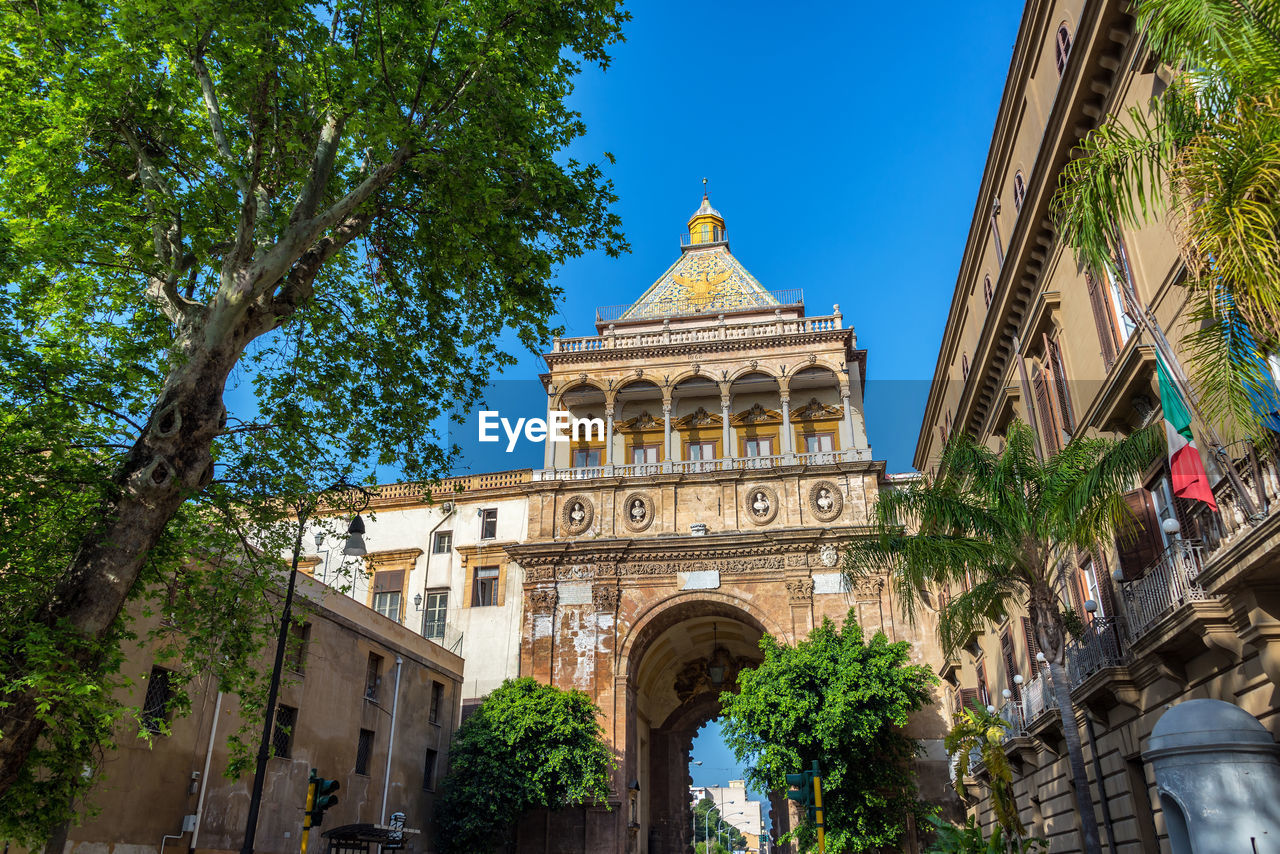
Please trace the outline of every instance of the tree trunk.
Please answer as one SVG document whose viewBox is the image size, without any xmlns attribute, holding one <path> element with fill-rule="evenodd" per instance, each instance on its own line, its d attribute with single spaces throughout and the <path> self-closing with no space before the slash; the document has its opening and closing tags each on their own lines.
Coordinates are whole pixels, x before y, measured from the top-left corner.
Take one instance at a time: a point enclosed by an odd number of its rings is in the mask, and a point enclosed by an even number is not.
<svg viewBox="0 0 1280 854">
<path fill-rule="evenodd" d="M 1070 694 L 1070 685 L 1067 672 L 1061 661 L 1062 650 L 1048 661 L 1055 699 L 1058 704 L 1078 812 L 1080 820 L 1084 854 L 1101 854 L 1100 837 L 1094 810 L 1091 786 L 1088 779 L 1076 717 Z"/>
<path fill-rule="evenodd" d="M 86 641 L 101 641 L 109 635 L 149 554 L 184 501 L 203 490 L 213 478 L 212 444 L 225 423 L 223 396 L 226 380 L 247 344 L 260 328 L 256 311 L 242 311 L 224 339 L 211 341 L 210 322 L 184 332 L 174 346 L 176 362 L 143 430 L 113 478 L 116 491 L 97 511 L 97 522 L 85 538 L 38 620 L 39 624 L 69 628 Z M 3 698 L 9 705 L 0 716 L 0 798 L 16 780 L 26 760 L 45 730 L 36 713 L 39 695 L 27 692 Z M 69 658 L 72 664 L 89 671 L 100 665 L 99 643 L 80 644 Z"/>
</svg>

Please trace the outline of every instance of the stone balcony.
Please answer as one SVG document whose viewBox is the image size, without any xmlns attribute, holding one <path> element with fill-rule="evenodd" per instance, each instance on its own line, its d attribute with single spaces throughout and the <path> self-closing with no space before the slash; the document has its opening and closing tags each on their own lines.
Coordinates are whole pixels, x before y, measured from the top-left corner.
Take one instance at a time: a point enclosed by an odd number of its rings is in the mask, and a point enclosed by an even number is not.
<svg viewBox="0 0 1280 854">
<path fill-rule="evenodd" d="M 841 463 L 870 462 L 873 456 L 869 448 L 853 448 L 841 450 L 764 456 L 735 457 L 706 460 L 680 460 L 650 463 L 550 468 L 532 471 L 532 481 L 574 481 L 607 478 L 648 477 L 667 474 L 691 474 L 765 470 L 794 466 L 823 466 Z"/>
</svg>

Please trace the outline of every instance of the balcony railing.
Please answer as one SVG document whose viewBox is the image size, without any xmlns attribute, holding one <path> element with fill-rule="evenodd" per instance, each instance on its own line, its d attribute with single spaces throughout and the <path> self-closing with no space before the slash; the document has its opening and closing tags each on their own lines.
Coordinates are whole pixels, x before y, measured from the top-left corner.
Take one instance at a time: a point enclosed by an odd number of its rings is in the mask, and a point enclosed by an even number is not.
<svg viewBox="0 0 1280 854">
<path fill-rule="evenodd" d="M 646 477 L 659 474 L 674 473 L 678 474 L 762 470 L 795 465 L 829 465 L 844 462 L 871 461 L 871 449 L 844 449 L 846 450 L 802 453 L 783 455 L 739 457 L 704 460 L 682 460 L 657 463 L 625 464 L 542 469 L 533 471 L 532 480 L 540 481 L 586 480 L 605 477 Z"/>
<path fill-rule="evenodd" d="M 1200 601 L 1208 598 L 1206 592 L 1196 581 L 1203 564 L 1202 546 L 1196 541 L 1184 539 L 1174 541 L 1140 579 L 1121 583 L 1122 598 L 1131 639 L 1138 639 L 1159 619 L 1178 607 L 1192 601 Z"/>
<path fill-rule="evenodd" d="M 712 226 L 708 226 L 692 232 L 685 232 L 680 234 L 680 245 L 684 247 L 713 244 L 728 241 L 727 229 Z"/>
<path fill-rule="evenodd" d="M 1125 649 L 1121 640 L 1118 623 L 1114 617 L 1097 617 L 1087 625 L 1085 635 L 1069 640 L 1066 649 L 1067 671 L 1073 689 L 1101 670 L 1122 665 L 1126 660 Z"/>
<path fill-rule="evenodd" d="M 611 323 L 622 319 L 635 320 L 696 315 L 712 315 L 743 310 L 777 308 L 803 305 L 803 290 L 798 288 L 767 291 L 772 302 L 755 306 L 731 305 L 726 303 L 723 296 L 716 294 L 698 299 L 689 299 L 674 305 L 664 303 L 660 309 L 646 310 L 648 306 L 638 306 L 634 303 L 598 307 L 596 314 L 596 323 Z"/>
</svg>

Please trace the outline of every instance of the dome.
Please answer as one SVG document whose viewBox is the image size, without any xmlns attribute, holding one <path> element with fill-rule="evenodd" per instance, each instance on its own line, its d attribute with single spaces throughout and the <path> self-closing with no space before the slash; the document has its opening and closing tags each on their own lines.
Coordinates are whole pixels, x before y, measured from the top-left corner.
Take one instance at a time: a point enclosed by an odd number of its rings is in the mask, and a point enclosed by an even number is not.
<svg viewBox="0 0 1280 854">
<path fill-rule="evenodd" d="M 707 195 L 704 195 L 699 207 L 690 218 L 690 222 L 702 216 L 711 216 L 723 221 L 723 218 L 719 211 L 711 206 Z"/>
<path fill-rule="evenodd" d="M 1257 745 L 1275 749 L 1275 742 L 1270 733 L 1253 715 L 1233 704 L 1213 699 L 1195 699 L 1176 704 L 1162 715 L 1153 730 L 1149 741 L 1148 752 L 1208 746 L 1214 746 L 1223 749 L 1257 749 Z"/>
</svg>

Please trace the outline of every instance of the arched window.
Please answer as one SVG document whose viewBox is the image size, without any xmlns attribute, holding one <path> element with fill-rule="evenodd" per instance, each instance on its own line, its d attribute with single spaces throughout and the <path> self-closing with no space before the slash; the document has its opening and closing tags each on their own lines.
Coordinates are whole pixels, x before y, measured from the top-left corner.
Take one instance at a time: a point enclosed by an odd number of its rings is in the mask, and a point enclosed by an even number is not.
<svg viewBox="0 0 1280 854">
<path fill-rule="evenodd" d="M 1020 170 L 1014 175 L 1013 197 L 1015 205 L 1015 209 L 1020 211 L 1026 192 L 1024 179 Z"/>
<path fill-rule="evenodd" d="M 983 284 L 985 306 L 989 309 L 993 296 L 992 283 L 989 275 L 986 275 L 984 279 L 984 286 Z"/>
<path fill-rule="evenodd" d="M 1071 35 L 1067 25 L 1064 21 L 1059 27 L 1056 34 L 1055 51 L 1055 62 L 1058 73 L 1060 77 L 1064 72 L 1071 47 Z"/>
<path fill-rule="evenodd" d="M 969 374 L 970 368 L 967 352 L 966 354 L 962 354 L 962 375 L 964 380 L 966 380 Z"/>
</svg>

